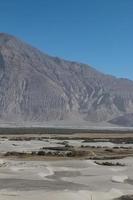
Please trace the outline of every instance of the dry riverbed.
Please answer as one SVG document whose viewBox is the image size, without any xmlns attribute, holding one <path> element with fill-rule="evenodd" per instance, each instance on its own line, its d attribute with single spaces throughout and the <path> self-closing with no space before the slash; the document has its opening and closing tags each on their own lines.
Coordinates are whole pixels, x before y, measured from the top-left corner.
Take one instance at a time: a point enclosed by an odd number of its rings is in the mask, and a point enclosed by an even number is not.
<svg viewBox="0 0 133 200">
<path fill-rule="evenodd" d="M 124 200 L 129 200 L 133 199 L 131 195 L 133 195 L 133 175 L 132 171 L 133 167 L 133 141 L 132 143 L 133 135 L 128 135 L 123 137 L 119 134 L 103 136 L 103 135 L 91 134 L 87 134 L 61 135 L 52 135 L 40 135 L 39 136 L 33 135 L 20 135 L 0 136 L 0 143 L 0 200 L 23 200 L 21 199 L 29 200 L 53 200 L 51 199 L 60 200 L 108 200 L 115 199 Z"/>
</svg>

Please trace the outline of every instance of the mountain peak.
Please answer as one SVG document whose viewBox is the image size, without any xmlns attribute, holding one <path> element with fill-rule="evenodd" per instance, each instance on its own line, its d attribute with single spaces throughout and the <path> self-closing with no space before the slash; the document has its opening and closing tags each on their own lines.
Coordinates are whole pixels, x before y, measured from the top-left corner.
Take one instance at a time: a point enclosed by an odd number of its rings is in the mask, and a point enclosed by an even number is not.
<svg viewBox="0 0 133 200">
<path fill-rule="evenodd" d="M 0 32 L 0 38 L 11 39 L 16 37 L 12 35 L 4 32 Z"/>
<path fill-rule="evenodd" d="M 87 124 L 96 122 L 101 123 L 106 122 L 115 123 L 120 121 L 117 117 L 122 116 L 122 120 L 130 119 L 126 115 L 133 112 L 133 81 L 124 80 L 103 74 L 95 70 L 87 65 L 75 62 L 65 61 L 59 58 L 58 59 L 45 54 L 15 37 L 6 33 L 0 33 L 0 46 L 2 47 L 0 50 L 0 121 L 13 122 L 22 121 L 43 123 L 47 121 L 61 121 L 74 123 L 83 122 L 83 121 Z M 128 122 L 130 126 L 132 124 Z M 115 121 L 111 120 L 116 119 Z"/>
<path fill-rule="evenodd" d="M 15 37 L 7 33 L 5 33 L 1 32 L 0 35 L 0 45 L 2 45 L 6 44 L 9 40 L 16 39 Z"/>
</svg>

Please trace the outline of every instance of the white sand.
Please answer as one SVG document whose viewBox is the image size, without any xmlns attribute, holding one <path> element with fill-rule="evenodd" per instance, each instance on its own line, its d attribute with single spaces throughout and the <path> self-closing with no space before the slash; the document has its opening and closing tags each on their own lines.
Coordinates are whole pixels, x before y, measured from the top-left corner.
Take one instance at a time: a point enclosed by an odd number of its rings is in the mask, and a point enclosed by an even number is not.
<svg viewBox="0 0 133 200">
<path fill-rule="evenodd" d="M 123 167 L 113 167 L 101 166 L 94 164 L 94 161 L 81 160 L 57 161 L 22 161 L 4 160 L 0 160 L 0 163 L 8 163 L 0 167 L 0 200 L 64 200 L 110 200 L 121 196 L 127 194 L 133 194 L 132 185 L 128 184 L 124 182 L 129 177 L 133 180 L 133 175 L 132 171 L 133 167 L 133 158 L 127 158 L 122 161 L 128 166 L 121 168 Z M 122 169 L 124 169 L 124 174 L 122 174 Z"/>
<path fill-rule="evenodd" d="M 115 168 L 110 168 L 111 171 L 116 172 L 121 172 L 126 170 L 128 168 L 124 167 L 119 167 Z"/>
<path fill-rule="evenodd" d="M 112 177 L 112 181 L 116 182 L 117 183 L 124 183 L 124 181 L 128 179 L 128 176 L 124 175 L 120 175 L 122 176 L 114 176 Z"/>
<path fill-rule="evenodd" d="M 118 190 L 112 189 L 111 191 L 107 192 L 100 192 L 82 191 L 82 190 L 77 192 L 67 191 L 56 191 L 46 192 L 39 190 L 41 191 L 34 192 L 36 191 L 28 192 L 17 192 L 2 190 L 0 192 L 0 199 L 3 200 L 40 200 L 60 200 L 87 200 L 91 199 L 96 200 L 110 200 L 114 198 L 116 198 L 124 194 L 122 192 Z"/>
</svg>

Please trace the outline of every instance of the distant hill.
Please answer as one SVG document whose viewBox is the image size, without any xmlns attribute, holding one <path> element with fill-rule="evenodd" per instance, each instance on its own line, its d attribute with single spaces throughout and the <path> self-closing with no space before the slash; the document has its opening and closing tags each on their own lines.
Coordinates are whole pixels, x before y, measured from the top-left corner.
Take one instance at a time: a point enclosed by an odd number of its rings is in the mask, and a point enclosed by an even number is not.
<svg viewBox="0 0 133 200">
<path fill-rule="evenodd" d="M 0 121 L 9 122 L 37 122 L 42 123 L 52 121 L 65 121 L 73 123 L 74 122 L 81 123 L 81 122 L 102 124 L 104 122 L 124 126 L 133 126 L 133 101 L 133 81 L 125 79 L 119 79 L 110 75 L 106 75 L 85 64 L 63 60 L 57 57 L 53 57 L 43 53 L 18 39 L 5 33 L 0 33 Z"/>
</svg>

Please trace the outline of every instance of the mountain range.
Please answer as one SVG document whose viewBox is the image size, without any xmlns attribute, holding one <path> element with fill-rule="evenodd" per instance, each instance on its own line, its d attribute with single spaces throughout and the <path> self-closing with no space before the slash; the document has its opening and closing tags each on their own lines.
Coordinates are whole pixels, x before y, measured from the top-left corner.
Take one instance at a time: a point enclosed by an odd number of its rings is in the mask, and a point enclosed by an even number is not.
<svg viewBox="0 0 133 200">
<path fill-rule="evenodd" d="M 133 126 L 133 81 L 126 79 L 103 74 L 90 66 L 89 65 L 71 61 L 67 61 L 57 57 L 50 56 L 44 53 L 15 37 L 5 33 L 0 33 L 0 122 L 24 122 L 37 123 L 35 122 L 43 123 L 52 121 L 61 122 L 79 123 L 94 124 L 104 124 L 123 126 Z"/>
</svg>

